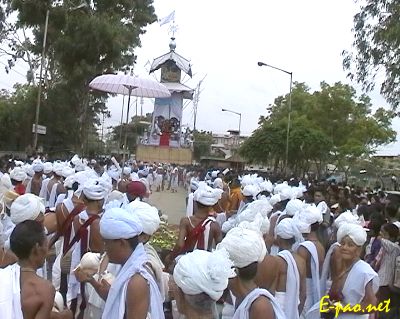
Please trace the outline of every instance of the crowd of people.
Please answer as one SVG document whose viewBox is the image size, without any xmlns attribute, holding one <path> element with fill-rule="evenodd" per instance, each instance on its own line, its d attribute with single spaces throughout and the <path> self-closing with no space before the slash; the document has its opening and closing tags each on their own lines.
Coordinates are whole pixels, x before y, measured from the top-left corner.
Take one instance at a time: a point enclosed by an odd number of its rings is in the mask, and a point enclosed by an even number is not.
<svg viewBox="0 0 400 319">
<path fill-rule="evenodd" d="M 399 318 L 400 264 L 399 227 L 400 195 L 332 183 L 244 174 L 230 170 L 198 169 L 174 165 L 131 161 L 124 165 L 113 157 L 107 162 L 82 159 L 75 155 L 70 161 L 49 162 L 38 158 L 27 162 L 7 161 L 0 169 L 0 317 L 15 319 L 45 318 L 164 319 L 266 318 L 270 319 L 325 318 Z M 160 224 L 160 208 L 148 204 L 152 192 L 170 191 L 177 192 L 180 186 L 187 189 L 187 210 L 180 222 L 178 236 L 174 249 L 166 253 L 158 251 L 149 243 Z"/>
</svg>

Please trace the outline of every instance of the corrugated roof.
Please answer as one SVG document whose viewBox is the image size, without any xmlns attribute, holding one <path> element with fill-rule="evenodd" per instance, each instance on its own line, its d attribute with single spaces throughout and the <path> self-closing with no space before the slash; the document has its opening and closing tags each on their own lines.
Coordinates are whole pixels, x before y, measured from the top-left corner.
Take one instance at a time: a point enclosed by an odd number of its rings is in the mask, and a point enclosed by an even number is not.
<svg viewBox="0 0 400 319">
<path fill-rule="evenodd" d="M 179 69 L 183 71 L 191 77 L 192 77 L 192 73 L 191 68 L 190 61 L 178 54 L 174 51 L 171 51 L 155 59 L 154 60 L 151 66 L 150 72 L 148 73 L 151 73 L 159 69 L 163 64 L 169 60 L 170 60 L 174 61 Z"/>
</svg>

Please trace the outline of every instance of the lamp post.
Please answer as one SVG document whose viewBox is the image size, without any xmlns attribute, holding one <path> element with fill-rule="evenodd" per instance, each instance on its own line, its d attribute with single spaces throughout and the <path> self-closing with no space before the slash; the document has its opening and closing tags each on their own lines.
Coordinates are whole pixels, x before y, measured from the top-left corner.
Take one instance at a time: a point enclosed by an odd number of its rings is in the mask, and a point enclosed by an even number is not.
<svg viewBox="0 0 400 319">
<path fill-rule="evenodd" d="M 289 142 L 289 137 L 291 120 L 292 96 L 292 95 L 293 73 L 277 67 L 267 64 L 263 62 L 257 62 L 258 66 L 262 67 L 263 66 L 269 67 L 287 74 L 290 75 L 290 86 L 289 97 L 288 116 L 288 120 L 287 129 L 286 140 L 285 161 L 285 174 L 288 166 Z"/>
<path fill-rule="evenodd" d="M 35 150 L 37 149 L 38 135 L 38 126 L 40 111 L 41 99 L 42 89 L 42 85 L 43 69 L 45 61 L 46 55 L 46 50 L 48 30 L 48 26 L 50 10 L 48 8 L 46 12 L 45 22 L 45 26 L 43 38 L 43 44 L 42 48 L 41 61 L 39 73 L 39 82 L 37 102 L 36 106 L 35 119 L 35 127 L 34 134 L 33 149 Z M 69 9 L 68 11 L 72 11 L 81 9 L 87 7 L 87 3 L 83 1 L 80 5 Z"/>
<path fill-rule="evenodd" d="M 223 112 L 227 112 L 232 113 L 238 115 L 239 115 L 239 135 L 240 137 L 241 129 L 241 118 L 242 114 L 238 112 L 222 108 L 221 111 Z"/>
</svg>

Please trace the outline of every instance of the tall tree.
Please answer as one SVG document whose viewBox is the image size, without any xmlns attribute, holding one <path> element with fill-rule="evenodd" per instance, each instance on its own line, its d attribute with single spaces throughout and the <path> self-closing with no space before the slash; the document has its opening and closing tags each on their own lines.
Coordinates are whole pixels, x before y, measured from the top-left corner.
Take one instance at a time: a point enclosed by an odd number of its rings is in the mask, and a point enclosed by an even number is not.
<svg viewBox="0 0 400 319">
<path fill-rule="evenodd" d="M 46 60 L 44 81 L 39 84 L 45 86 L 43 101 L 47 97 L 45 104 L 49 105 L 52 111 L 63 115 L 67 122 L 71 123 L 70 131 L 79 133 L 71 147 L 77 150 L 81 150 L 88 131 L 87 127 L 95 124 L 97 118 L 102 109 L 99 105 L 104 102 L 105 94 L 89 94 L 88 84 L 96 75 L 123 69 L 131 68 L 135 62 L 135 48 L 140 45 L 140 35 L 144 33 L 144 27 L 156 20 L 151 0 L 132 1 L 122 0 L 107 0 L 87 1 L 87 6 L 81 6 L 82 1 L 72 0 L 57 1 L 49 0 L 12 0 L 7 2 L 18 15 L 16 26 L 31 30 L 33 35 L 28 47 L 30 53 L 36 57 L 40 56 L 42 48 L 46 13 L 49 10 L 49 22 L 47 36 Z M 11 42 L 10 53 L 15 54 L 18 50 L 15 44 Z M 41 116 L 40 124 L 46 125 Z"/>
<path fill-rule="evenodd" d="M 380 89 L 381 93 L 394 108 L 398 108 L 400 101 L 400 4 L 399 0 L 363 0 L 360 10 L 354 17 L 354 38 L 353 47 L 354 51 L 343 51 L 344 58 L 343 63 L 345 69 L 349 71 L 348 76 L 360 83 L 367 92 L 371 90 L 375 87 L 376 76 L 382 72 L 385 73 L 385 78 L 381 85 Z"/>
<path fill-rule="evenodd" d="M 293 171 L 299 174 L 306 172 L 313 162 L 321 172 L 323 164 L 329 162 L 337 164 L 343 170 L 359 158 L 371 154 L 378 146 L 395 140 L 396 134 L 391 128 L 391 121 L 395 113 L 380 108 L 372 115 L 370 99 L 364 95 L 357 97 L 355 91 L 351 86 L 340 83 L 332 85 L 322 82 L 320 90 L 310 94 L 310 90 L 304 83 L 295 83 L 292 95 L 292 116 L 289 140 L 289 153 L 288 164 Z M 254 162 L 269 163 L 277 169 L 284 162 L 286 146 L 286 134 L 288 114 L 288 96 L 280 96 L 275 99 L 274 104 L 268 107 L 270 114 L 260 118 L 260 126 L 244 144 L 240 150 L 241 155 Z"/>
</svg>

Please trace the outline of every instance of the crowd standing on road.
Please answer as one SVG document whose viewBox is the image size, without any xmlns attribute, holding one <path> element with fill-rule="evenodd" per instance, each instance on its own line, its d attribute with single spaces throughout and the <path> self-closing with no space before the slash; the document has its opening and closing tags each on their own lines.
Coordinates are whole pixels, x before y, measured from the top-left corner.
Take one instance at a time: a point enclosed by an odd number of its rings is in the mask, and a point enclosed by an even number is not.
<svg viewBox="0 0 400 319">
<path fill-rule="evenodd" d="M 202 169 L 169 164 L 134 162 L 123 164 L 114 158 L 105 161 L 87 160 L 75 156 L 68 161 L 51 162 L 41 157 L 27 161 L 7 161 L 1 166 L 0 181 L 0 318 L 102 318 L 106 319 L 219 318 L 273 318 L 277 319 L 316 318 L 399 318 L 400 264 L 399 227 L 400 197 L 398 193 L 367 189 L 331 182 L 250 174 L 230 170 Z M 182 216 L 176 246 L 167 254 L 161 254 L 148 242 L 161 224 L 159 209 L 147 203 L 153 192 L 177 192 L 180 187 L 187 190 L 186 216 Z"/>
</svg>

